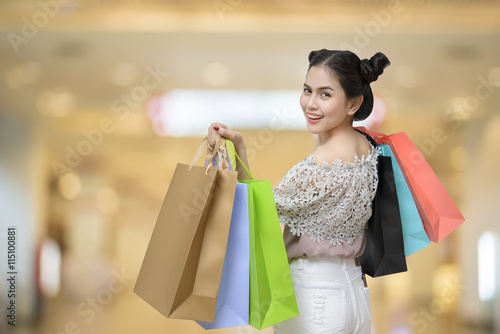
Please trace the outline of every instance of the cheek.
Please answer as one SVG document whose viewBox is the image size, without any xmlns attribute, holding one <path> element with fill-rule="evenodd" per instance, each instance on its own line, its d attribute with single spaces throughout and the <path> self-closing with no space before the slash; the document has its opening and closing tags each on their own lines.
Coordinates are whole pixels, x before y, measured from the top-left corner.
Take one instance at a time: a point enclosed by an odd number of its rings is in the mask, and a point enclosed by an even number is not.
<svg viewBox="0 0 500 334">
<path fill-rule="evenodd" d="M 342 111 L 343 108 L 344 110 L 344 107 L 341 102 L 342 101 L 335 100 L 331 100 L 326 103 L 325 102 L 324 108 L 328 113 L 333 114 L 337 114 Z"/>
<path fill-rule="evenodd" d="M 305 108 L 307 104 L 307 97 L 303 94 L 301 94 L 299 102 L 301 107 L 304 112 L 305 110 Z"/>
</svg>

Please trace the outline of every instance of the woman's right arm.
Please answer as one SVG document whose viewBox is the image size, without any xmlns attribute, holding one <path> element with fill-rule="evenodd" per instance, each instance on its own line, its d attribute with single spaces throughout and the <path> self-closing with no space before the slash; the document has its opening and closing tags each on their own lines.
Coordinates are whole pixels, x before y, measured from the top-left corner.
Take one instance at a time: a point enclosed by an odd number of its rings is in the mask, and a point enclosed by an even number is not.
<svg viewBox="0 0 500 334">
<path fill-rule="evenodd" d="M 208 130 L 207 139 L 210 146 L 213 148 L 217 141 L 220 136 L 228 139 L 232 141 L 235 147 L 236 152 L 245 165 L 250 169 L 248 162 L 246 150 L 246 145 L 240 133 L 236 131 L 232 131 L 228 130 L 227 126 L 223 124 L 219 123 L 212 123 Z M 248 180 L 249 178 L 246 172 L 241 164 L 237 158 L 236 163 L 236 170 L 238 173 L 238 180 Z"/>
</svg>

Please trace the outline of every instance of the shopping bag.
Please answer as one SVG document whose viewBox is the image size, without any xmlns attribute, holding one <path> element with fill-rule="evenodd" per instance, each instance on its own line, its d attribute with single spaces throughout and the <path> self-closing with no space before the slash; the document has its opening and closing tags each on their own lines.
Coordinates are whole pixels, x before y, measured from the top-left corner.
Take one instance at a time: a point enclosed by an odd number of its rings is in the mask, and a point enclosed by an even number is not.
<svg viewBox="0 0 500 334">
<path fill-rule="evenodd" d="M 226 157 L 227 155 L 226 160 L 228 165 L 228 169 L 231 171 L 236 170 L 236 164 L 235 149 L 234 145 L 231 140 L 225 138 Z M 219 155 L 214 155 L 213 159 L 212 160 L 212 165 L 215 166 L 221 163 L 219 159 Z"/>
<path fill-rule="evenodd" d="M 270 181 L 256 181 L 236 153 L 237 158 L 245 169 L 250 179 L 237 181 L 248 185 L 249 218 L 250 230 L 250 303 L 249 321 L 252 326 L 258 329 L 265 328 L 299 315 L 285 247 Z"/>
<path fill-rule="evenodd" d="M 190 165 L 178 163 L 162 206 L 152 235 L 133 291 L 167 318 L 187 319 L 213 322 L 215 317 L 217 300 L 225 256 L 235 192 L 237 172 L 227 170 L 227 165 L 220 170 L 211 166 L 203 167 L 193 166 L 203 152 L 207 150 L 207 159 L 211 160 L 214 153 L 224 149 L 224 140 L 218 141 L 213 152 L 208 149 L 204 139 Z"/>
<path fill-rule="evenodd" d="M 397 160 L 398 164 L 401 168 L 406 181 L 413 196 L 422 219 L 427 235 L 431 241 L 438 242 L 442 240 L 461 224 L 464 222 L 464 218 L 443 186 L 433 171 L 417 148 L 410 139 L 404 132 L 388 135 L 365 129 L 360 127 L 358 129 L 372 136 L 378 143 L 389 145 Z"/>
<path fill-rule="evenodd" d="M 226 146 L 227 158 L 230 170 L 236 170 L 236 151 L 234 145 L 231 140 L 227 139 L 225 139 Z"/>
<path fill-rule="evenodd" d="M 249 240 L 248 190 L 246 184 L 238 183 L 236 189 L 230 228 L 224 264 L 217 302 L 215 318 L 213 322 L 198 322 L 199 325 L 206 329 L 212 329 L 239 326 L 244 326 L 249 324 L 249 269 L 250 265 Z"/>
<path fill-rule="evenodd" d="M 389 146 L 387 145 L 379 145 L 378 147 L 381 151 L 381 156 L 391 157 L 394 179 L 401 218 L 404 243 L 405 256 L 408 256 L 430 245 L 430 241 L 424 228 L 423 223 L 414 200 L 400 168 Z"/>
<path fill-rule="evenodd" d="M 368 222 L 368 228 L 366 232 L 366 243 L 364 252 L 358 259 L 364 273 L 372 277 L 377 277 L 407 271 L 401 218 L 391 158 L 383 156 L 378 156 L 378 170 L 379 180 L 376 193 L 372 205 L 372 215 Z"/>
</svg>

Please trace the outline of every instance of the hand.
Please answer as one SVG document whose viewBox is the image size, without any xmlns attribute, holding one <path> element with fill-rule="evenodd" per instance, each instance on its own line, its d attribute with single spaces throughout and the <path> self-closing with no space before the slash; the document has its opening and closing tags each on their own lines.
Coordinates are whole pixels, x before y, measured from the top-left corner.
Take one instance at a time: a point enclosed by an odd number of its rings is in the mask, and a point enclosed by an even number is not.
<svg viewBox="0 0 500 334">
<path fill-rule="evenodd" d="M 217 141 L 220 137 L 226 138 L 232 141 L 238 154 L 246 152 L 246 147 L 242 137 L 241 133 L 234 131 L 230 131 L 227 126 L 221 123 L 212 123 L 208 129 L 208 133 L 207 138 L 210 147 L 214 147 Z"/>
<path fill-rule="evenodd" d="M 242 137 L 241 133 L 236 131 L 232 131 L 228 130 L 227 126 L 223 124 L 219 123 L 212 123 L 208 130 L 207 139 L 209 145 L 213 148 L 220 137 L 226 138 L 232 141 L 235 147 L 236 152 L 245 165 L 250 169 L 248 162 L 246 151 L 246 146 Z M 240 163 L 238 159 L 236 162 L 236 169 L 238 172 L 238 180 L 247 180 L 248 176 L 244 169 Z"/>
</svg>

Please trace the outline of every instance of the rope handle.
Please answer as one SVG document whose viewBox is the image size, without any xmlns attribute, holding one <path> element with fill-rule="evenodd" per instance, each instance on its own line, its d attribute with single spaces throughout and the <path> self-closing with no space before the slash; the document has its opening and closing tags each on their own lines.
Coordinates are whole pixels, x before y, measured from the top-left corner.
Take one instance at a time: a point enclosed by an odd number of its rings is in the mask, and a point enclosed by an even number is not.
<svg viewBox="0 0 500 334">
<path fill-rule="evenodd" d="M 213 149 L 211 149 L 206 138 L 203 139 L 193 157 L 189 165 L 188 171 L 192 171 L 191 170 L 193 166 L 199 159 L 203 154 L 203 152 L 206 152 L 206 161 L 212 161 L 213 157 L 220 152 L 221 156 L 221 170 L 228 170 L 229 168 L 225 157 L 227 155 L 225 146 L 225 142 L 224 138 L 220 137 L 217 142 Z M 208 171 L 211 166 L 211 163 L 207 163 L 206 174 L 208 174 Z"/>
</svg>

